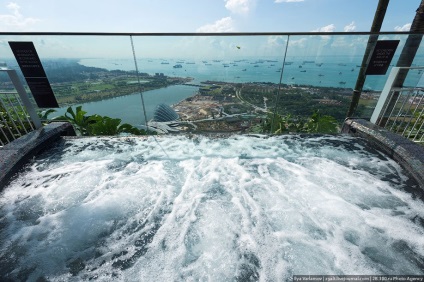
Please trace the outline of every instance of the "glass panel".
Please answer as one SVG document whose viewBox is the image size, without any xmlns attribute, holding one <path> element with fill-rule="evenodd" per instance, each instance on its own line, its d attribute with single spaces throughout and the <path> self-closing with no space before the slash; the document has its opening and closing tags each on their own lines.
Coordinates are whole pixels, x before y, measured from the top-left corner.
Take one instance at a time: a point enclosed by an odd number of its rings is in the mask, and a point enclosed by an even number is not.
<svg viewBox="0 0 424 282">
<path fill-rule="evenodd" d="M 82 106 L 82 110 L 87 112 L 85 116 L 96 115 L 107 116 L 111 118 L 118 118 L 127 123 L 138 126 L 144 123 L 140 95 L 129 95 L 139 92 L 130 38 L 129 36 L 25 36 L 23 37 L 11 37 L 3 39 L 2 49 L 7 55 L 9 67 L 18 70 L 22 81 L 25 85 L 23 77 L 8 45 L 6 41 L 32 41 L 36 49 L 60 107 L 50 114 L 50 118 L 63 115 L 69 106 L 73 106 L 73 111 L 78 106 Z M 42 111 L 47 109 L 38 109 Z"/>
<path fill-rule="evenodd" d="M 367 75 L 361 96 L 355 116 L 366 119 L 370 119 L 382 90 L 393 67 L 397 65 L 398 62 L 408 36 L 409 35 L 381 35 L 378 40 L 401 40 L 397 48 L 389 68 L 385 75 Z M 413 87 L 418 84 L 422 75 L 422 70 L 417 69 L 409 71 L 404 83 L 404 87 Z M 414 59 L 412 67 L 424 66 L 424 50 L 422 46 L 420 46 Z"/>
<path fill-rule="evenodd" d="M 143 129 L 147 122 L 159 132 L 234 132 L 263 133 L 324 132 L 328 125 L 341 124 L 348 109 L 368 39 L 368 35 L 310 35 L 253 36 L 133 36 L 139 74 L 135 73 L 135 65 L 130 36 L 2 36 L 0 43 L 1 60 L 22 75 L 7 42 L 12 41 L 33 41 L 61 108 L 51 116 L 64 114 L 69 105 L 81 105 L 88 115 L 98 114 L 118 119 Z M 390 40 L 397 39 L 401 41 L 387 75 L 367 76 L 356 116 L 370 117 L 392 66 L 396 64 L 406 39 L 408 35 L 383 35 L 379 40 Z M 421 69 L 409 71 L 405 86 L 423 85 Z M 421 46 L 412 66 L 423 66 L 423 50 Z M 0 78 L 3 91 L 8 89 L 7 78 L 3 74 Z M 143 112 L 142 96 L 146 104 Z M 181 120 L 174 122 L 176 116 Z"/>
<path fill-rule="evenodd" d="M 113 118 L 119 118 L 124 122 L 132 124 L 140 124 L 142 120 L 140 99 L 137 103 L 123 103 L 121 97 L 137 92 L 135 69 L 134 64 L 126 64 L 132 57 L 130 38 L 126 36 L 65 36 L 63 37 L 50 37 L 42 40 L 46 43 L 36 47 L 61 108 L 56 111 L 60 114 L 64 114 L 69 105 L 79 106 L 90 115 L 96 114 Z"/>
<path fill-rule="evenodd" d="M 134 42 L 140 72 L 143 78 L 144 94 L 146 105 L 146 113 L 151 126 L 159 130 L 166 128 L 167 131 L 222 132 L 264 132 L 263 124 L 275 105 L 276 93 L 280 79 L 284 53 L 287 37 L 259 36 L 211 36 L 171 37 L 135 37 Z M 174 109 L 182 122 L 172 123 L 171 114 Z M 144 79 L 152 75 L 156 80 Z M 168 107 L 158 106 L 162 104 L 171 106 L 173 110 Z M 154 115 L 157 108 L 158 115 Z M 158 114 L 164 112 L 168 114 Z"/>
<path fill-rule="evenodd" d="M 279 114 L 292 117 L 292 122 L 301 124 L 306 123 L 312 119 L 318 119 L 332 123 L 336 121 L 339 126 L 345 118 L 350 102 L 353 88 L 356 82 L 368 36 L 349 36 L 345 35 L 329 36 L 311 36 L 290 36 L 284 71 L 282 90 L 277 110 Z M 316 124 L 306 125 L 306 131 L 311 132 L 313 126 L 318 127 L 323 125 L 316 120 Z"/>
</svg>

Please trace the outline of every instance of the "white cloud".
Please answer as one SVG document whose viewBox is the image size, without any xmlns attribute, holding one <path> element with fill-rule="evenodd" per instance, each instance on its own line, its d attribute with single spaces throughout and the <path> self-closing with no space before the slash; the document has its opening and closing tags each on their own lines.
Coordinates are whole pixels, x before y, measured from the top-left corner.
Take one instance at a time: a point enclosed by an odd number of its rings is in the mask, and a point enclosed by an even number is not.
<svg viewBox="0 0 424 282">
<path fill-rule="evenodd" d="M 408 23 L 402 26 L 403 27 L 397 26 L 393 29 L 396 31 L 409 31 L 411 27 L 411 23 Z"/>
<path fill-rule="evenodd" d="M 234 31 L 234 22 L 231 17 L 226 17 L 219 20 L 212 24 L 208 24 L 201 27 L 196 30 L 196 32 L 202 32 L 206 33 L 211 32 L 230 32 Z"/>
<path fill-rule="evenodd" d="M 285 45 L 287 41 L 287 37 L 285 36 L 269 36 L 267 40 L 267 44 L 270 46 L 280 46 Z"/>
<path fill-rule="evenodd" d="M 289 42 L 289 46 L 292 47 L 301 48 L 305 48 L 306 44 L 308 40 L 308 39 L 304 37 L 302 38 L 301 38 L 297 40 L 290 40 Z"/>
<path fill-rule="evenodd" d="M 20 6 L 16 3 L 10 2 L 6 7 L 11 10 L 13 10 L 16 12 L 14 13 L 19 13 Z"/>
<path fill-rule="evenodd" d="M 344 31 L 347 32 L 351 32 L 355 31 L 356 28 L 355 23 L 353 20 L 350 24 L 344 27 Z"/>
<path fill-rule="evenodd" d="M 268 47 L 273 48 L 278 47 L 280 52 L 281 52 L 283 46 L 283 49 L 286 45 L 288 40 L 287 36 L 269 36 L 267 40 L 267 45 Z M 301 37 L 303 38 L 295 39 L 297 40 L 291 39 L 289 41 L 289 48 L 295 48 L 293 47 L 299 48 L 303 48 L 305 47 L 307 42 L 307 38 L 305 37 Z"/>
<path fill-rule="evenodd" d="M 27 30 L 33 25 L 40 21 L 40 19 L 33 18 L 29 17 L 24 17 L 20 12 L 20 6 L 16 3 L 11 2 L 6 6 L 8 10 L 10 10 L 11 14 L 6 14 L 0 15 L 0 30 L 11 31 L 16 31 Z"/>
<path fill-rule="evenodd" d="M 334 24 L 331 24 L 317 29 L 316 30 L 312 30 L 312 32 L 334 32 L 335 28 L 336 28 Z"/>
<path fill-rule="evenodd" d="M 256 1 L 257 0 L 226 0 L 225 8 L 226 8 L 233 13 L 238 14 L 247 14 L 255 7 Z"/>
<path fill-rule="evenodd" d="M 275 0 L 275 3 L 281 3 L 286 2 L 284 3 L 297 2 L 302 2 L 305 0 Z"/>
</svg>

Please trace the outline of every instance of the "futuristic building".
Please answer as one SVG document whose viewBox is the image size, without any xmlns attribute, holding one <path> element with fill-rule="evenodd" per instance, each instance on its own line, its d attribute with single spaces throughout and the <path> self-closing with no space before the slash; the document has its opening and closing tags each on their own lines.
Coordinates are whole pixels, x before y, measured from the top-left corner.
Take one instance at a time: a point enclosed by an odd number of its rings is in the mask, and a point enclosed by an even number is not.
<svg viewBox="0 0 424 282">
<path fill-rule="evenodd" d="M 160 103 L 156 108 L 154 114 L 153 121 L 160 122 L 165 122 L 174 121 L 178 119 L 179 117 L 180 116 L 176 113 L 174 109 L 173 109 L 169 106 L 163 103 Z"/>
</svg>

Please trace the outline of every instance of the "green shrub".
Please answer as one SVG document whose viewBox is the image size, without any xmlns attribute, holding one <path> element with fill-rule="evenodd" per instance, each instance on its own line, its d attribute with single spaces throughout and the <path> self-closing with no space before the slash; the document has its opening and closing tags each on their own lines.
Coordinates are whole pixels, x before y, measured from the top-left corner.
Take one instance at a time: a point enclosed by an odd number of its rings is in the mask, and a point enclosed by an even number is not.
<svg viewBox="0 0 424 282">
<path fill-rule="evenodd" d="M 64 115 L 54 118 L 54 120 L 64 120 L 69 122 L 73 125 L 77 135 L 86 136 L 94 136 L 117 135 L 124 133 L 135 135 L 143 135 L 152 134 L 152 132 L 148 132 L 142 129 L 138 129 L 135 127 L 127 123 L 121 124 L 121 119 L 117 118 L 113 118 L 106 116 L 101 116 L 96 114 L 86 116 L 87 112 L 83 110 L 81 106 L 77 106 L 73 111 L 72 107 L 69 107 Z"/>
</svg>

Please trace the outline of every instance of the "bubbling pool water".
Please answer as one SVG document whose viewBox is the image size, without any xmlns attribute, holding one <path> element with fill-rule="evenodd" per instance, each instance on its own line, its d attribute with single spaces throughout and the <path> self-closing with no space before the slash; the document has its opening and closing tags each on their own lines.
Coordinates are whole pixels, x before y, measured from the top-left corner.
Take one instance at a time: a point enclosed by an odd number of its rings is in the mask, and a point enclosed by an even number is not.
<svg viewBox="0 0 424 282">
<path fill-rule="evenodd" d="M 0 274 L 2 278 L 22 280 L 75 281 L 94 279 L 101 281 L 279 281 L 290 280 L 292 275 L 323 274 L 424 274 L 424 204 L 403 189 L 417 189 L 398 164 L 377 151 L 368 149 L 364 141 L 350 137 L 317 137 L 301 138 L 297 136 L 260 138 L 248 136 L 221 138 L 174 136 L 141 138 L 93 138 L 66 140 L 33 160 L 19 176 L 0 194 Z"/>
</svg>

